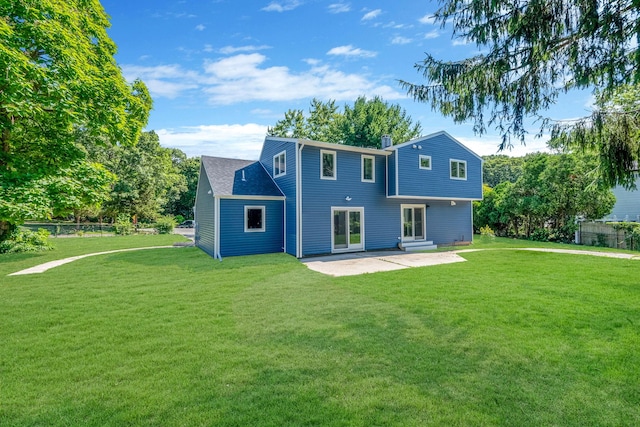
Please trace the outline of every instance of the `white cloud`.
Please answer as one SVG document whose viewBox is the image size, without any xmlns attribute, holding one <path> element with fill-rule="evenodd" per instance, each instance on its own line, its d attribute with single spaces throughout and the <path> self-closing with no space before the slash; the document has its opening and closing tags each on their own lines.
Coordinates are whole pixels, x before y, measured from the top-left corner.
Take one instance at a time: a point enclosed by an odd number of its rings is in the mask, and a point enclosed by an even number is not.
<svg viewBox="0 0 640 427">
<path fill-rule="evenodd" d="M 223 54 L 231 54 L 239 52 L 253 52 L 261 50 L 270 49 L 272 46 L 264 45 L 257 46 L 251 45 L 241 46 L 236 47 L 232 46 L 226 46 L 219 49 L 219 52 Z"/>
<path fill-rule="evenodd" d="M 333 3 L 335 4 L 330 4 L 328 7 L 329 12 L 335 14 L 349 12 L 351 9 L 350 4 L 346 3 Z"/>
<path fill-rule="evenodd" d="M 425 32 L 424 38 L 427 39 L 434 39 L 439 37 L 440 36 L 440 32 L 439 31 L 435 29 L 426 33 Z"/>
<path fill-rule="evenodd" d="M 275 1 L 271 3 L 267 6 L 261 9 L 262 10 L 268 12 L 281 12 L 293 10 L 302 4 L 299 0 L 290 0 L 289 1 L 279 2 L 275 2 Z"/>
<path fill-rule="evenodd" d="M 197 25 L 196 25 L 195 29 L 199 31 L 201 31 L 205 30 L 206 27 L 204 25 L 200 24 L 199 24 Z"/>
<path fill-rule="evenodd" d="M 197 71 L 186 69 L 179 65 L 163 65 L 152 67 L 126 65 L 122 67 L 125 76 L 130 82 L 139 77 L 147 84 L 153 97 L 175 99 L 188 90 L 192 96 L 204 95 L 212 105 L 228 105 L 254 101 L 291 101 L 309 98 L 332 99 L 340 101 L 350 101 L 362 95 L 370 97 L 377 95 L 387 100 L 406 99 L 406 95 L 398 92 L 397 88 L 382 84 L 365 74 L 346 73 L 336 68 L 326 65 L 316 59 L 307 59 L 303 62 L 307 67 L 299 71 L 294 71 L 284 66 L 263 66 L 269 58 L 259 53 L 233 55 L 214 61 L 205 61 L 202 71 Z"/>
<path fill-rule="evenodd" d="M 435 17 L 432 15 L 428 14 L 419 19 L 418 21 L 423 24 L 435 25 L 436 24 Z"/>
<path fill-rule="evenodd" d="M 533 152 L 551 152 L 546 143 L 549 139 L 549 135 L 544 135 L 540 139 L 533 136 L 527 137 L 525 140 L 526 145 L 522 145 L 519 140 L 513 142 L 513 147 L 506 149 L 498 153 L 498 147 L 501 142 L 500 136 L 484 137 L 456 137 L 460 142 L 477 154 L 481 156 L 489 155 L 502 154 L 514 157 L 520 157 Z"/>
<path fill-rule="evenodd" d="M 365 14 L 361 19 L 363 21 L 371 20 L 376 18 L 377 17 L 382 13 L 381 9 L 376 9 Z"/>
<path fill-rule="evenodd" d="M 455 46 L 465 46 L 471 44 L 471 41 L 468 39 L 455 39 L 452 41 L 452 45 Z"/>
<path fill-rule="evenodd" d="M 205 52 L 210 53 L 214 51 L 213 46 L 209 44 L 205 44 L 203 50 Z"/>
<path fill-rule="evenodd" d="M 326 53 L 329 55 L 335 55 L 355 57 L 360 57 L 371 58 L 376 56 L 377 54 L 376 52 L 364 50 L 359 48 L 355 48 L 351 45 L 341 46 L 335 47 L 331 49 Z"/>
<path fill-rule="evenodd" d="M 412 41 L 412 39 L 400 36 L 395 36 L 391 41 L 392 44 L 397 44 L 401 45 L 411 43 Z"/>
<path fill-rule="evenodd" d="M 204 125 L 174 129 L 160 129 L 156 131 L 159 137 L 162 146 L 180 149 L 190 157 L 204 155 L 255 160 L 259 157 L 268 126 L 250 123 L 244 124 Z"/>
<path fill-rule="evenodd" d="M 278 66 L 263 68 L 259 67 L 268 59 L 259 53 L 240 55 L 205 64 L 208 86 L 205 91 L 210 97 L 210 103 L 225 105 L 253 101 L 289 101 L 315 97 L 323 99 L 332 99 L 340 101 L 356 99 L 360 95 L 373 96 L 378 95 L 388 100 L 407 98 L 394 88 L 368 80 L 366 76 L 357 74 L 348 74 L 325 65 L 316 65 L 307 70 L 293 73 L 288 67 Z"/>
</svg>

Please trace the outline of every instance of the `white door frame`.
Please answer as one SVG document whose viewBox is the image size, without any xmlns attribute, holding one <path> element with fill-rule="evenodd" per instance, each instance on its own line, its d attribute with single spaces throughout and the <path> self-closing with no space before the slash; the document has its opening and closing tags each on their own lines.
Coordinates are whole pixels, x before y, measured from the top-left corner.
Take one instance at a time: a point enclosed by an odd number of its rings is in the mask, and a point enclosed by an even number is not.
<svg viewBox="0 0 640 427">
<path fill-rule="evenodd" d="M 400 228 L 401 228 L 400 232 L 402 242 L 421 241 L 426 240 L 426 204 L 401 204 L 400 217 L 401 215 Z M 405 209 L 412 209 L 412 236 L 406 238 L 404 231 L 404 213 Z M 415 208 L 422 209 L 422 237 L 417 239 L 415 237 Z"/>
<path fill-rule="evenodd" d="M 365 250 L 365 234 L 364 207 L 332 207 L 331 208 L 331 252 L 334 253 L 361 251 Z M 339 211 L 345 211 L 347 216 L 346 244 L 347 248 L 335 248 L 335 243 L 334 214 Z M 350 244 L 350 238 L 349 215 L 352 212 L 359 212 L 360 216 L 360 243 L 356 244 Z"/>
</svg>

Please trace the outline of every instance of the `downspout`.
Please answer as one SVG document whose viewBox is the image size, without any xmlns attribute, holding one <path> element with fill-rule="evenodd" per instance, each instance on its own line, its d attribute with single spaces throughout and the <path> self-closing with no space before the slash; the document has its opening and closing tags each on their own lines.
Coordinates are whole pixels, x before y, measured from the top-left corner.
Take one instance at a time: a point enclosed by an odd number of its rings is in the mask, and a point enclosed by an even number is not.
<svg viewBox="0 0 640 427">
<path fill-rule="evenodd" d="M 296 251 L 296 258 L 302 258 L 302 198 L 301 159 L 301 152 L 304 146 L 304 143 L 298 143 L 298 148 L 296 152 L 296 220 L 296 231 L 297 237 L 296 242 L 297 246 Z"/>
</svg>

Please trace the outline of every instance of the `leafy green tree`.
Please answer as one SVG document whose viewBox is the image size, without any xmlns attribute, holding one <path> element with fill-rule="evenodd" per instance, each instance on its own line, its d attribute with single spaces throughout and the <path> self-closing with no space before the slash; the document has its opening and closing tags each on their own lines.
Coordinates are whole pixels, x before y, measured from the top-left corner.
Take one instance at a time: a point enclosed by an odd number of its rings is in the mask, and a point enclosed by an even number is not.
<svg viewBox="0 0 640 427">
<path fill-rule="evenodd" d="M 80 128 L 93 135 L 105 135 L 112 143 L 133 144 L 146 123 L 151 105 L 151 99 L 143 82 L 127 83 L 114 59 L 116 47 L 105 31 L 110 22 L 98 0 L 21 0 L 0 2 L 0 128 L 0 241 L 26 218 L 52 215 L 53 204 L 46 181 L 85 158 L 82 148 L 76 144 L 74 130 Z"/>
<path fill-rule="evenodd" d="M 184 177 L 186 186 L 172 189 L 177 193 L 173 198 L 170 197 L 165 207 L 166 214 L 179 215 L 186 219 L 193 218 L 193 208 L 195 204 L 195 199 L 197 188 L 198 178 L 200 167 L 200 159 L 196 157 L 192 158 L 188 158 L 182 150 L 174 149 L 170 149 L 172 156 L 172 162 L 178 173 Z"/>
<path fill-rule="evenodd" d="M 537 117 L 557 101 L 559 95 L 574 89 L 589 89 L 601 92 L 606 100 L 623 85 L 640 82 L 640 3 L 636 0 L 440 0 L 440 7 L 435 14 L 435 20 L 443 25 L 451 23 L 455 36 L 476 44 L 483 53 L 458 61 L 441 61 L 429 54 L 416 67 L 426 80 L 426 84 L 416 84 L 405 81 L 399 82 L 415 100 L 428 103 L 435 109 L 459 122 L 473 121 L 475 132 L 484 134 L 487 125 L 495 126 L 502 134 L 500 149 L 510 146 L 512 136 L 523 141 L 527 133 L 524 122 L 526 117 Z M 596 148 L 601 158 L 611 165 L 604 176 L 610 182 L 629 183 L 629 163 L 640 160 L 640 151 L 632 149 L 638 143 L 619 138 L 623 145 L 607 144 L 605 131 L 595 146 L 578 138 L 575 143 L 584 148 Z M 610 111 L 603 110 L 598 115 L 580 121 L 586 127 L 607 125 L 616 129 L 620 115 L 618 110 L 610 121 L 601 119 Z M 555 123 L 548 117 L 542 119 L 542 129 L 559 127 L 566 130 L 566 125 Z M 637 110 L 627 113 L 637 117 Z"/>
<path fill-rule="evenodd" d="M 413 122 L 404 109 L 397 105 L 391 105 L 378 97 L 368 100 L 364 97 L 358 97 L 353 106 L 345 105 L 344 110 L 341 114 L 334 101 L 322 102 L 316 99 L 311 102 L 308 119 L 301 110 L 290 110 L 285 113 L 285 118 L 277 122 L 275 126 L 269 129 L 268 135 L 284 137 L 301 138 L 358 146 L 380 148 L 382 135 L 390 135 L 395 143 L 404 142 L 420 136 L 421 130 L 421 125 Z"/>
<path fill-rule="evenodd" d="M 483 181 L 490 187 L 494 188 L 502 182 L 510 182 L 515 183 L 522 173 L 523 157 L 512 157 L 505 155 L 491 155 L 487 156 L 483 156 Z"/>
<path fill-rule="evenodd" d="M 160 146 L 158 136 L 154 131 L 142 133 L 136 145 L 114 147 L 95 145 L 92 149 L 92 158 L 96 161 L 101 163 L 117 177 L 109 198 L 102 206 L 106 217 L 115 218 L 122 213 L 137 217 L 142 220 L 154 220 L 163 212 L 168 205 L 178 199 L 183 192 L 187 190 L 185 178 L 174 165 L 172 157 L 174 150 Z"/>
</svg>

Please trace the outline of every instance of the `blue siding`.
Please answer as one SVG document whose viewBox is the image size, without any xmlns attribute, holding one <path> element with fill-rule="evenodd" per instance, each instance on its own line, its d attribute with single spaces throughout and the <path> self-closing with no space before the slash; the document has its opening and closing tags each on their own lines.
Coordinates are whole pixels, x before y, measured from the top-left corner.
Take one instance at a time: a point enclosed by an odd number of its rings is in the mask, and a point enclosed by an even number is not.
<svg viewBox="0 0 640 427">
<path fill-rule="evenodd" d="M 197 190 L 195 217 L 195 245 L 211 256 L 215 256 L 215 228 L 214 205 L 214 199 L 212 194 L 208 194 L 211 190 L 210 184 L 203 167 L 201 165 Z"/>
<path fill-rule="evenodd" d="M 387 186 L 388 190 L 388 196 L 396 196 L 396 153 L 395 151 L 387 158 L 388 174 L 388 182 Z"/>
<path fill-rule="evenodd" d="M 606 218 L 607 220 L 624 221 L 636 221 L 640 222 L 640 178 L 637 178 L 635 183 L 638 189 L 636 190 L 626 190 L 622 187 L 618 186 L 613 189 L 613 193 L 616 198 L 616 202 L 611 213 Z"/>
<path fill-rule="evenodd" d="M 296 257 L 296 218 L 297 214 L 296 205 L 296 143 L 294 142 L 266 138 L 259 161 L 262 162 L 269 174 L 273 177 L 273 156 L 283 151 L 286 151 L 286 174 L 274 179 L 276 183 L 284 194 L 286 198 L 285 202 L 286 216 L 286 252 Z"/>
<path fill-rule="evenodd" d="M 456 206 L 451 206 L 449 202 L 445 201 L 427 201 L 428 206 L 426 223 L 427 231 L 427 240 L 432 240 L 435 244 L 442 245 L 450 244 L 463 241 L 470 242 L 473 238 L 472 209 L 472 201 L 460 201 L 456 202 Z"/>
<path fill-rule="evenodd" d="M 394 199 L 387 199 L 385 186 L 386 164 L 385 156 L 375 156 L 375 183 L 361 182 L 361 153 L 337 150 L 337 180 L 320 180 L 320 148 L 305 145 L 302 154 L 302 167 L 303 173 L 302 184 L 303 256 L 331 253 L 332 222 L 331 207 L 364 208 L 364 241 L 366 250 L 391 248 L 396 246 L 400 226 L 399 201 Z M 352 199 L 349 201 L 344 200 L 348 195 Z M 396 222 L 396 228 L 389 222 Z"/>
<path fill-rule="evenodd" d="M 446 198 L 482 199 L 482 163 L 480 159 L 446 134 L 442 133 L 423 139 L 418 139 L 397 149 L 399 176 L 399 196 L 407 196 Z M 462 160 L 467 162 L 466 172 L 467 180 L 450 179 L 450 159 Z M 432 170 L 424 170 L 419 168 L 419 155 L 431 156 Z"/>
<path fill-rule="evenodd" d="M 220 199 L 220 253 L 222 257 L 231 256 L 283 252 L 283 201 L 262 200 Z M 244 210 L 245 206 L 265 206 L 265 232 L 244 232 Z"/>
</svg>

